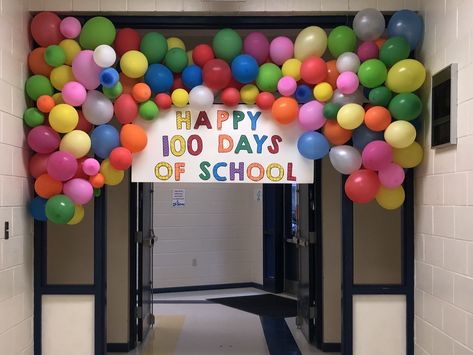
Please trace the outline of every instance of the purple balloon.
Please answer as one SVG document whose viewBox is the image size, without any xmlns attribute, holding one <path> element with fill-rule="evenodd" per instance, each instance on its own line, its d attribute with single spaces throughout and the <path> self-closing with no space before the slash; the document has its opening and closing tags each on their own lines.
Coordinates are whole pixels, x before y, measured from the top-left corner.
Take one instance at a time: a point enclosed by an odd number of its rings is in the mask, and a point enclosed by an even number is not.
<svg viewBox="0 0 473 355">
<path fill-rule="evenodd" d="M 58 151 L 51 154 L 48 160 L 47 167 L 47 171 L 50 176 L 54 179 L 61 181 L 66 181 L 70 179 L 75 176 L 77 169 L 78 164 L 76 158 L 72 154 L 62 151 Z"/>
<path fill-rule="evenodd" d="M 382 185 L 388 188 L 396 188 L 400 186 L 403 182 L 405 177 L 405 173 L 403 168 L 397 164 L 391 163 L 385 167 L 378 172 L 378 176 L 380 181 Z"/>
<path fill-rule="evenodd" d="M 279 93 L 284 96 L 289 96 L 293 95 L 297 88 L 297 83 L 293 77 L 289 76 L 284 76 L 278 81 L 277 88 Z"/>
<path fill-rule="evenodd" d="M 28 133 L 27 140 L 28 144 L 32 150 L 38 153 L 45 154 L 51 153 L 56 150 L 59 146 L 61 138 L 58 133 L 48 126 L 41 125 L 35 127 Z"/>
<path fill-rule="evenodd" d="M 70 198 L 76 204 L 82 205 L 88 203 L 92 199 L 93 195 L 93 188 L 91 184 L 87 180 L 79 178 L 75 178 L 70 180 L 65 183 L 63 189 L 63 193 Z"/>
<path fill-rule="evenodd" d="M 363 164 L 366 169 L 375 170 L 381 170 L 388 166 L 392 161 L 393 157 L 392 148 L 389 144 L 384 141 L 379 140 L 375 140 L 367 144 L 363 150 L 362 154 L 362 158 Z"/>
<path fill-rule="evenodd" d="M 312 131 L 320 129 L 325 123 L 326 119 L 323 114 L 323 104 L 315 100 L 312 100 L 305 104 L 300 107 L 298 120 L 303 129 L 307 131 Z"/>
<path fill-rule="evenodd" d="M 273 62 L 278 65 L 282 65 L 285 61 L 293 57 L 294 51 L 294 45 L 292 41 L 288 37 L 282 36 L 278 36 L 271 41 L 270 48 L 270 57 Z"/>
<path fill-rule="evenodd" d="M 250 55 L 254 57 L 259 65 L 263 64 L 267 59 L 269 55 L 269 51 L 270 45 L 266 35 L 260 32 L 252 32 L 246 36 L 244 40 L 243 48 L 243 52 Z"/>
<path fill-rule="evenodd" d="M 92 158 L 88 158 L 82 162 L 82 169 L 85 174 L 90 176 L 94 176 L 99 172 L 100 168 L 100 164 L 96 159 Z"/>
<path fill-rule="evenodd" d="M 363 62 L 369 59 L 373 59 L 378 58 L 379 54 L 379 49 L 375 42 L 364 42 L 358 47 L 357 54 L 361 62 Z"/>
<path fill-rule="evenodd" d="M 359 81 L 358 76 L 354 73 L 350 71 L 345 71 L 347 72 L 342 72 L 338 77 L 336 83 L 338 90 L 345 95 L 350 95 L 356 92 L 359 86 Z"/>
<path fill-rule="evenodd" d="M 93 58 L 93 50 L 82 50 L 77 54 L 72 63 L 72 69 L 74 76 L 78 82 L 80 82 L 86 89 L 91 90 L 97 88 L 100 84 L 99 76 L 102 68 L 98 66 L 95 62 Z"/>
</svg>

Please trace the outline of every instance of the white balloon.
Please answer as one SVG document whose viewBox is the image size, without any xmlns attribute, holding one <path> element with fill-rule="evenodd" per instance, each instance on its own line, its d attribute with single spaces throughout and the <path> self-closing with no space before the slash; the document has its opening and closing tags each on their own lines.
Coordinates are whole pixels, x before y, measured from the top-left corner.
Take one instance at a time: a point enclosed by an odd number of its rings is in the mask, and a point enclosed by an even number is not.
<svg viewBox="0 0 473 355">
<path fill-rule="evenodd" d="M 189 97 L 189 103 L 191 107 L 198 109 L 207 109 L 213 106 L 214 100 L 214 95 L 211 89 L 203 85 L 199 85 L 190 90 Z"/>
<path fill-rule="evenodd" d="M 96 47 L 93 54 L 93 58 L 96 64 L 100 67 L 105 68 L 113 66 L 116 60 L 116 55 L 115 51 L 111 46 L 103 44 Z"/>
<path fill-rule="evenodd" d="M 345 145 L 340 145 L 332 148 L 329 153 L 329 157 L 332 164 L 335 169 L 339 172 L 343 174 L 348 175 L 360 169 L 362 163 L 362 159 L 361 155 L 358 150 L 351 146 Z"/>
<path fill-rule="evenodd" d="M 355 72 L 356 74 L 360 66 L 360 60 L 358 56 L 354 53 L 352 52 L 345 52 L 339 56 L 336 62 L 336 67 L 338 72 L 341 73 L 347 71 Z"/>
<path fill-rule="evenodd" d="M 336 103 L 343 106 L 344 105 L 350 103 L 355 103 L 361 105 L 366 102 L 368 101 L 365 97 L 362 91 L 361 87 L 360 87 L 352 94 L 343 94 L 340 90 L 336 89 L 333 94 L 331 101 L 332 103 Z"/>
<path fill-rule="evenodd" d="M 87 93 L 87 97 L 85 101 L 82 106 L 82 112 L 85 118 L 91 123 L 95 125 L 99 125 L 107 123 L 113 118 L 114 108 L 112 102 L 104 95 L 100 91 L 92 90 Z"/>
<path fill-rule="evenodd" d="M 354 31 L 359 39 L 363 41 L 372 41 L 380 37 L 383 33 L 385 29 L 385 20 L 383 14 L 379 10 L 371 8 L 367 8 L 358 12 L 355 17 L 353 23 L 353 27 Z"/>
</svg>

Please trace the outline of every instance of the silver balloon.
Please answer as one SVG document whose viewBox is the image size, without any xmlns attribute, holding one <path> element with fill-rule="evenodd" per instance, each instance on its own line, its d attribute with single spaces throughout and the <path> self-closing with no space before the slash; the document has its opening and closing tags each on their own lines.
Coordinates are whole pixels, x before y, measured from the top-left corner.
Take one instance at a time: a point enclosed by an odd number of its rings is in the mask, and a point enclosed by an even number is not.
<svg viewBox="0 0 473 355">
<path fill-rule="evenodd" d="M 113 118 L 114 108 L 112 103 L 105 95 L 100 92 L 95 90 L 92 90 L 87 93 L 86 99 L 82 106 L 82 111 L 85 118 L 91 123 L 95 125 L 99 125 L 107 123 Z"/>
<path fill-rule="evenodd" d="M 332 103 L 336 103 L 343 106 L 344 105 L 350 103 L 355 103 L 361 105 L 366 102 L 368 101 L 364 96 L 361 88 L 360 88 L 352 94 L 347 94 L 349 95 L 344 94 L 338 90 L 338 89 L 334 91 L 331 101 Z"/>
<path fill-rule="evenodd" d="M 362 159 L 360 154 L 358 150 L 351 146 L 345 145 L 340 145 L 332 148 L 329 153 L 329 157 L 333 167 L 339 172 L 343 174 L 348 175 L 360 169 L 362 163 Z"/>
<path fill-rule="evenodd" d="M 201 110 L 210 108 L 213 104 L 214 100 L 214 96 L 212 90 L 207 87 L 203 85 L 199 85 L 194 87 L 189 94 L 189 103 L 191 107 L 197 109 Z"/>
<path fill-rule="evenodd" d="M 372 41 L 380 37 L 383 33 L 385 29 L 385 20 L 383 14 L 379 11 L 375 9 L 370 8 L 359 11 L 356 15 L 353 22 L 353 27 L 354 31 L 359 39 L 363 41 Z"/>
<path fill-rule="evenodd" d="M 352 52 L 345 52 L 339 56 L 336 62 L 336 67 L 338 72 L 340 73 L 348 71 L 352 72 L 357 73 L 358 70 L 360 66 L 360 60 L 358 56 L 354 53 Z"/>
</svg>

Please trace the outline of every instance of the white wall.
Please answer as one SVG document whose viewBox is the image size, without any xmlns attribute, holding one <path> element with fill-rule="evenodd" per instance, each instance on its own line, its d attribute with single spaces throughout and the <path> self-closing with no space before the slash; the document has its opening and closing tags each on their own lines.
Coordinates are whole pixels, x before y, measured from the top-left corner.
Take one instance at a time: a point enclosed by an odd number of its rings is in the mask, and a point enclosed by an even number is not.
<svg viewBox="0 0 473 355">
<path fill-rule="evenodd" d="M 415 302 L 416 322 L 416 355 L 473 355 L 473 217 L 473 127 L 472 123 L 473 101 L 473 75 L 472 28 L 473 1 L 423 0 L 421 12 L 425 19 L 426 28 L 424 45 L 420 53 L 430 75 L 450 63 L 455 62 L 459 63 L 459 92 L 458 143 L 456 147 L 430 151 L 429 110 L 425 109 L 425 122 L 424 137 L 426 149 L 425 162 L 416 170 L 416 298 Z M 430 101 L 428 84 L 423 94 L 427 102 Z"/>
<path fill-rule="evenodd" d="M 26 61 L 29 48 L 27 25 L 29 17 L 26 8 L 26 1 L 3 0 L 0 12 L 0 224 L 1 228 L 0 239 L 0 354 L 32 354 L 33 332 L 32 316 L 33 312 L 33 287 L 32 256 L 33 249 L 32 226 L 32 219 L 28 216 L 26 208 L 31 192 L 27 175 L 28 151 L 26 147 L 22 116 L 25 106 L 23 88 L 27 73 Z M 5 220 L 9 222 L 11 227 L 11 239 L 4 240 L 3 230 Z"/>
</svg>

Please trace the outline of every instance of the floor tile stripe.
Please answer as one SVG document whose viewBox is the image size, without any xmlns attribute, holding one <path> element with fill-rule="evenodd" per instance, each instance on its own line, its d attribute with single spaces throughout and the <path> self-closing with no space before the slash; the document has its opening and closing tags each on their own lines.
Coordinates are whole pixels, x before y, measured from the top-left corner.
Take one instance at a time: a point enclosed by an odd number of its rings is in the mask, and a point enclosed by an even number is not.
<svg viewBox="0 0 473 355">
<path fill-rule="evenodd" d="M 181 334 L 185 319 L 185 315 L 161 315 L 156 317 L 156 327 L 149 335 L 147 340 L 148 344 L 144 348 L 143 355 L 174 355 L 179 338 Z"/>
<path fill-rule="evenodd" d="M 264 317 L 260 317 L 260 318 L 270 355 L 302 355 L 298 346 L 284 318 L 278 318 Z"/>
</svg>

